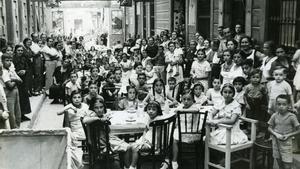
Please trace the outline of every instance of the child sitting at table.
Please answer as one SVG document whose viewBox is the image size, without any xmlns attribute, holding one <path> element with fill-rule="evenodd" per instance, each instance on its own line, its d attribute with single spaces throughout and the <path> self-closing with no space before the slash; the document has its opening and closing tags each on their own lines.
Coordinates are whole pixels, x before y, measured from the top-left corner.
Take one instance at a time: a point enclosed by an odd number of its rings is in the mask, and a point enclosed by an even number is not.
<svg viewBox="0 0 300 169">
<path fill-rule="evenodd" d="M 168 85 L 166 87 L 166 93 L 167 97 L 174 98 L 172 99 L 176 100 L 176 97 L 178 93 L 178 87 L 176 87 L 177 83 L 176 85 L 176 78 L 174 77 L 169 77 L 168 81 Z"/>
<path fill-rule="evenodd" d="M 128 157 L 124 158 L 128 160 L 129 161 L 125 161 L 125 168 L 134 169 L 136 169 L 136 167 L 139 155 L 138 155 L 140 151 L 145 150 L 149 150 L 152 146 L 152 128 L 149 127 L 149 124 L 153 121 L 160 117 L 162 114 L 162 110 L 160 105 L 159 102 L 155 101 L 151 101 L 146 105 L 145 110 L 149 117 L 149 119 L 147 123 L 147 125 L 142 136 L 136 142 L 131 145 L 130 144 L 129 150 L 131 154 Z"/>
<path fill-rule="evenodd" d="M 85 103 L 88 105 L 92 104 L 91 103 L 91 100 L 96 98 L 104 100 L 103 97 L 98 94 L 98 85 L 96 81 L 90 81 L 88 85 L 89 92 L 88 93 L 84 98 L 83 101 Z"/>
<path fill-rule="evenodd" d="M 106 84 L 103 86 L 102 91 L 102 92 L 103 99 L 104 97 L 107 105 L 107 108 L 113 109 L 115 104 L 114 103 L 116 100 L 117 95 L 119 91 L 119 89 L 116 89 L 114 84 L 115 78 L 115 76 L 112 71 L 108 72 L 107 76 L 106 77 Z"/>
<path fill-rule="evenodd" d="M 135 111 L 138 107 L 137 91 L 135 87 L 133 86 L 127 86 L 127 97 L 121 100 L 118 104 L 119 109 L 122 110 L 135 109 Z"/>
<path fill-rule="evenodd" d="M 88 124 L 93 122 L 97 120 L 103 121 L 109 121 L 110 118 L 108 114 L 107 113 L 106 115 L 107 111 L 105 104 L 103 100 L 97 98 L 93 98 L 89 107 L 90 111 L 91 110 L 83 119 L 83 123 Z M 129 144 L 119 138 L 118 137 L 111 134 L 109 134 L 109 141 L 111 148 L 112 151 L 115 152 L 126 152 L 124 156 L 128 156 L 126 153 L 128 153 Z M 100 145 L 104 148 L 106 146 L 104 145 Z"/>
<path fill-rule="evenodd" d="M 276 101 L 276 112 L 273 114 L 268 122 L 269 126 L 268 130 L 272 135 L 272 145 L 273 155 L 274 159 L 276 159 L 280 169 L 290 169 L 292 168 L 293 156 L 293 144 L 292 137 L 300 133 L 300 125 L 295 114 L 291 113 L 288 109 L 289 109 L 291 102 L 290 97 L 291 96 L 282 94 L 277 96 Z"/>
<path fill-rule="evenodd" d="M 89 109 L 88 111 L 89 107 L 84 103 L 82 103 L 82 99 L 80 91 L 76 90 L 71 92 L 71 103 L 65 106 L 63 110 L 63 111 L 56 113 L 59 115 L 61 115 L 67 112 L 65 119 L 69 119 L 64 121 L 70 123 L 64 125 L 68 127 L 71 129 L 71 134 L 72 144 L 71 148 L 73 153 L 72 154 L 72 166 L 77 166 L 78 168 L 82 167 L 82 154 L 83 154 L 82 150 L 77 147 L 81 144 L 80 140 L 84 140 L 86 137 L 81 123 L 80 118 L 86 116 L 87 113 L 88 115 Z"/>
<path fill-rule="evenodd" d="M 101 86 L 101 84 L 104 79 L 99 73 L 101 72 L 102 74 L 103 70 L 102 72 L 100 71 L 98 67 L 94 66 L 90 69 L 90 73 L 91 75 L 90 77 L 92 82 L 96 84 L 97 86 L 97 93 L 100 94 L 100 91 L 99 90 Z"/>
<path fill-rule="evenodd" d="M 144 73 L 140 73 L 137 75 L 137 79 L 138 83 L 137 82 L 136 87 L 138 94 L 137 92 L 138 96 L 137 97 L 139 101 L 143 101 L 149 92 L 148 93 L 148 88 L 146 82 L 146 74 Z"/>
<path fill-rule="evenodd" d="M 195 102 L 193 93 L 189 92 L 182 95 L 182 102 L 175 110 L 175 112 L 182 111 L 198 111 L 199 109 L 199 104 L 198 106 Z M 172 169 L 178 169 L 178 161 L 177 163 L 178 156 L 178 149 L 179 133 L 178 128 L 175 128 L 173 138 L 175 139 L 174 140 L 172 148 Z M 192 122 L 192 116 L 188 116 L 187 118 L 186 116 L 186 121 L 184 120 L 181 121 L 180 126 L 181 124 L 181 129 L 182 131 L 186 130 L 185 127 L 185 122 L 188 124 L 187 127 L 190 127 L 189 131 L 190 131 L 192 127 L 194 129 L 197 127 L 195 126 L 191 126 L 191 124 L 197 125 L 197 117 L 194 116 L 194 122 Z M 189 135 L 185 134 L 183 138 L 182 136 L 182 142 L 186 143 L 190 143 L 197 140 L 201 139 L 196 136 L 200 136 L 198 135 Z M 161 168 L 162 169 L 166 169 L 169 167 L 170 163 L 169 159 L 166 158 L 164 162 L 162 163 Z M 201 121 L 200 124 L 198 125 L 201 125 Z"/>
<path fill-rule="evenodd" d="M 149 92 L 145 99 L 143 100 L 144 104 L 148 103 L 150 101 L 157 101 L 163 107 L 165 106 L 166 102 L 170 100 L 172 103 L 166 103 L 169 104 L 168 106 L 172 106 L 173 104 L 177 103 L 176 100 L 166 96 L 165 87 L 164 83 L 162 79 L 155 79 L 153 83 L 152 90 L 152 92 Z M 167 100 L 168 98 L 169 100 Z"/>
<path fill-rule="evenodd" d="M 195 103 L 199 105 L 203 105 L 207 103 L 207 97 L 204 93 L 204 87 L 201 82 L 198 82 L 198 83 L 194 85 L 192 89 L 192 93 L 194 97 Z"/>
<path fill-rule="evenodd" d="M 235 100 L 234 101 L 235 90 L 234 86 L 228 83 L 225 83 L 221 91 L 222 96 L 224 97 L 224 101 L 220 107 L 215 107 L 214 105 L 214 110 L 210 113 L 211 115 L 211 119 L 208 123 L 212 124 L 213 125 L 221 124 L 232 125 L 231 140 L 231 144 L 240 144 L 244 143 L 248 141 L 247 135 L 239 128 L 239 120 L 238 120 L 242 113 L 240 104 Z M 213 144 L 220 145 L 225 145 L 226 143 L 226 128 L 222 127 L 219 127 L 219 128 L 212 132 L 211 133 L 211 138 L 210 142 Z"/>
<path fill-rule="evenodd" d="M 206 95 L 208 99 L 208 104 L 212 105 L 216 107 L 218 107 L 222 104 L 223 100 L 223 98 L 221 94 L 221 80 L 218 78 L 214 77 L 213 80 L 212 84 L 213 88 L 208 89 L 208 90 L 206 94 Z"/>
</svg>

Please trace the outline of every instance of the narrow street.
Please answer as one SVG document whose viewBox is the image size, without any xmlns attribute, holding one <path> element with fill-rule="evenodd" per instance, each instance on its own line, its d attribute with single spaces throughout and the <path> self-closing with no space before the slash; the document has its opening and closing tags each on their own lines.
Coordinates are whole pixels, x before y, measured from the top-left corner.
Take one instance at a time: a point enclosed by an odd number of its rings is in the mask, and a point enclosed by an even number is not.
<svg viewBox="0 0 300 169">
<path fill-rule="evenodd" d="M 50 98 L 43 96 L 45 95 L 41 95 L 39 96 L 31 97 L 30 100 L 32 108 L 32 113 L 28 115 L 27 116 L 33 120 L 29 121 L 26 121 L 21 123 L 21 128 L 24 129 L 28 128 L 33 129 L 37 129 L 41 130 L 46 129 L 58 129 L 62 128 L 63 120 L 63 115 L 58 117 L 57 112 L 62 110 L 64 105 L 60 104 L 49 104 L 53 101 L 48 99 Z"/>
<path fill-rule="evenodd" d="M 0 169 L 96 169 L 100 168 L 121 169 L 153 168 L 166 169 L 210 169 L 214 168 L 227 169 L 300 169 L 300 4 L 299 0 L 0 0 Z"/>
</svg>

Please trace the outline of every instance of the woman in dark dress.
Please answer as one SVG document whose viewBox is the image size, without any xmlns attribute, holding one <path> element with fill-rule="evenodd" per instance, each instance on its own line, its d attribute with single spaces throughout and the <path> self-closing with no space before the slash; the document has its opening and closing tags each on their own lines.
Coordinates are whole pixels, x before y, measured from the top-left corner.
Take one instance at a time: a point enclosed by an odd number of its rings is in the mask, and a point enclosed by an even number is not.
<svg viewBox="0 0 300 169">
<path fill-rule="evenodd" d="M 69 79 L 70 73 L 72 71 L 71 62 L 69 59 L 64 59 L 66 60 L 63 60 L 62 66 L 58 66 L 55 70 L 53 74 L 53 84 L 50 88 L 50 99 L 54 99 L 52 103 L 50 104 L 56 104 L 62 102 L 64 99 L 64 86 L 67 80 Z"/>
<path fill-rule="evenodd" d="M 28 64 L 28 61 L 25 55 L 24 54 L 24 47 L 21 45 L 16 45 L 15 48 L 15 50 L 13 58 L 13 62 L 15 66 L 15 70 L 18 76 L 22 79 L 23 83 L 22 83 L 19 85 L 18 86 L 19 93 L 20 105 L 22 118 L 23 122 L 24 120 L 28 120 L 28 118 L 26 118 L 25 114 L 29 114 L 31 111 L 31 107 L 29 99 L 28 90 L 26 80 L 28 80 L 27 77 L 27 73 L 30 71 L 28 71 L 30 68 Z"/>
<path fill-rule="evenodd" d="M 33 58 L 34 54 L 31 49 L 30 47 L 32 44 L 32 40 L 30 38 L 26 38 L 23 40 L 24 50 L 23 54 L 26 59 L 26 60 L 28 67 L 26 74 L 26 80 L 24 82 L 29 93 L 29 95 L 38 95 L 35 93 L 33 93 L 33 69 L 34 67 L 33 62 Z"/>
</svg>

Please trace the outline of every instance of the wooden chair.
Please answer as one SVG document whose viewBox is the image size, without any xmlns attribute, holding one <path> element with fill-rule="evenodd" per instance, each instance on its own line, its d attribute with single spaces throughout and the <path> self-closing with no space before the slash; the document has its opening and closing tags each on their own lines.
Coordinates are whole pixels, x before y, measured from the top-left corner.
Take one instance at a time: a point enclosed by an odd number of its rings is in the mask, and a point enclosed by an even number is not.
<svg viewBox="0 0 300 169">
<path fill-rule="evenodd" d="M 155 169 L 155 166 L 156 162 L 162 162 L 169 153 L 170 152 L 173 141 L 173 135 L 175 127 L 176 119 L 176 115 L 174 115 L 168 118 L 154 121 L 150 123 L 150 128 L 154 129 L 153 130 L 152 135 L 152 145 L 150 149 L 151 150 L 140 152 L 139 157 L 137 168 L 141 168 L 141 164 L 148 161 L 151 161 L 152 165 L 152 169 Z"/>
<path fill-rule="evenodd" d="M 198 169 L 199 167 L 199 161 L 202 166 L 203 166 L 203 156 L 201 155 L 203 151 L 200 151 L 202 146 L 203 146 L 203 138 L 205 135 L 205 126 L 208 112 L 190 111 L 178 111 L 177 113 L 178 127 L 178 134 L 179 138 L 178 145 L 179 152 L 178 154 L 179 160 L 182 164 L 182 161 L 183 153 L 188 154 L 192 154 L 195 156 L 196 168 Z M 194 150 L 192 151 L 185 151 L 184 153 L 183 149 L 184 145 L 188 145 L 189 150 Z M 188 137 L 188 140 L 184 139 Z M 183 144 L 183 143 L 187 143 L 188 144 Z"/>
<path fill-rule="evenodd" d="M 97 164 L 101 164 L 102 165 L 97 165 L 98 166 L 102 168 L 109 169 L 111 168 L 111 166 L 113 159 L 113 155 L 109 141 L 109 128 L 110 122 L 108 121 L 104 122 L 100 121 L 95 121 L 89 124 L 82 124 L 85 126 L 85 130 L 87 139 L 87 142 L 89 154 L 89 168 L 91 169 L 95 169 L 96 165 Z"/>
<path fill-rule="evenodd" d="M 91 148 L 90 145 L 90 143 L 89 145 L 87 139 L 83 141 L 82 142 L 83 157 L 83 161 L 84 159 L 85 161 L 87 156 L 88 160 L 90 160 L 89 152 Z M 84 132 L 87 138 L 88 132 L 87 129 L 87 125 L 83 123 L 83 117 L 80 118 L 80 119 Z M 90 164 L 90 161 L 88 161 L 89 162 Z"/>
<path fill-rule="evenodd" d="M 246 122 L 251 123 L 251 133 L 250 140 L 243 144 L 231 145 L 231 132 L 232 127 L 231 125 L 219 124 L 217 126 L 226 128 L 226 145 L 219 145 L 211 144 L 210 141 L 210 137 L 211 127 L 208 125 L 206 125 L 206 130 L 205 149 L 205 169 L 209 169 L 209 166 L 220 169 L 231 169 L 231 163 L 237 162 L 243 160 L 241 161 L 245 161 L 249 162 L 249 165 L 250 169 L 253 169 L 253 159 L 254 145 L 256 138 L 256 127 L 257 121 L 255 120 L 250 119 L 242 117 L 240 117 L 241 120 Z M 217 151 L 225 153 L 225 167 L 221 166 L 220 164 L 216 164 L 210 161 L 210 149 L 213 149 Z M 242 157 L 236 160 L 232 161 L 231 160 L 231 153 L 243 150 L 247 150 L 248 149 L 250 150 L 249 159 L 242 158 Z"/>
</svg>

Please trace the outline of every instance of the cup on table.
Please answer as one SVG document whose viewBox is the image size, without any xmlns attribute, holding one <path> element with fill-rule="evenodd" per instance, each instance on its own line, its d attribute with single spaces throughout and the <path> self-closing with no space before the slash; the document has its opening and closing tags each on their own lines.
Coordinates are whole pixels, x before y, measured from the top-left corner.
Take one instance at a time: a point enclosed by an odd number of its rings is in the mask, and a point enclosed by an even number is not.
<svg viewBox="0 0 300 169">
<path fill-rule="evenodd" d="M 110 115 L 111 117 L 112 113 L 111 109 L 105 109 L 107 110 L 106 113 L 109 117 Z"/>
<path fill-rule="evenodd" d="M 134 109 L 131 108 L 127 110 L 128 114 L 128 118 L 131 120 L 133 120 L 135 115 L 137 111 L 138 110 Z"/>
</svg>

